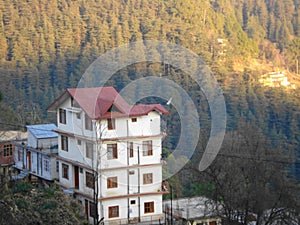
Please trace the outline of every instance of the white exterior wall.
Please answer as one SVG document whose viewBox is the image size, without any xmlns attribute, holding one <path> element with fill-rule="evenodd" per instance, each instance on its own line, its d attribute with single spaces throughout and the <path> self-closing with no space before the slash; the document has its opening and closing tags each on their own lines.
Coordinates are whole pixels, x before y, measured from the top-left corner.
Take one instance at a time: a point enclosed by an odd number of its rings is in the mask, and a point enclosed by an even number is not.
<svg viewBox="0 0 300 225">
<path fill-rule="evenodd" d="M 49 149 L 49 148 L 54 146 L 57 145 L 57 138 L 49 138 L 45 139 L 38 139 L 38 145 L 37 147 L 41 149 Z"/>
<path fill-rule="evenodd" d="M 157 164 L 161 162 L 161 156 L 162 152 L 161 147 L 161 137 L 153 137 L 155 138 L 135 139 L 119 142 L 113 141 L 104 143 L 101 148 L 101 169 L 120 167 L 137 165 L 139 160 L 141 166 L 142 165 Z M 117 144 L 118 152 L 118 159 L 107 159 L 107 144 Z M 152 149 L 153 155 L 143 155 L 143 141 L 148 141 L 152 139 Z M 133 142 L 133 153 L 134 151 L 133 157 L 129 157 L 127 150 L 129 152 L 128 146 L 129 142 Z"/>
<path fill-rule="evenodd" d="M 138 211 L 140 211 L 139 202 L 139 197 L 131 197 L 130 196 L 129 201 L 130 217 L 131 219 L 138 218 L 140 212 Z M 131 204 L 131 201 L 135 201 L 135 203 L 133 204 Z"/>
<path fill-rule="evenodd" d="M 74 180 L 73 173 L 71 172 L 73 169 L 73 168 L 72 164 L 64 162 L 59 161 L 59 181 L 63 186 L 70 187 L 68 188 L 74 187 Z M 68 165 L 69 167 L 68 179 L 63 178 L 62 174 L 63 174 L 62 164 Z"/>
<path fill-rule="evenodd" d="M 57 166 L 56 166 L 57 164 L 56 163 L 57 161 L 55 157 L 51 157 L 50 159 L 51 163 L 50 174 L 51 181 L 52 180 L 59 177 L 58 175 L 59 175 L 57 171 Z"/>
<path fill-rule="evenodd" d="M 91 171 L 83 169 L 83 173 L 79 173 L 79 191 L 80 191 L 91 196 L 93 196 L 93 189 L 89 187 L 86 186 L 86 172 L 92 173 Z"/>
<path fill-rule="evenodd" d="M 37 139 L 28 129 L 28 146 L 33 148 L 48 149 L 53 146 L 57 145 L 57 138 L 53 138 Z"/>
<path fill-rule="evenodd" d="M 157 216 L 162 216 L 162 195 L 152 195 L 148 196 L 144 196 L 140 197 L 141 213 L 141 220 L 144 221 L 149 221 L 153 220 L 158 219 Z M 154 213 L 144 213 L 144 203 L 147 202 L 154 202 Z"/>
<path fill-rule="evenodd" d="M 136 117 L 126 118 L 116 118 L 115 121 L 115 129 L 111 130 L 107 130 L 107 120 L 102 120 L 101 123 L 97 122 L 96 129 L 101 132 L 101 134 L 98 132 L 98 137 L 102 136 L 101 137 L 102 139 L 117 138 L 124 137 L 128 137 L 153 136 L 161 134 L 160 125 L 160 117 L 159 113 L 155 112 L 150 112 L 148 115 Z M 137 118 L 137 122 L 132 122 L 132 118 Z"/>
<path fill-rule="evenodd" d="M 162 219 L 162 196 L 160 195 L 149 195 L 151 196 L 135 197 L 129 198 L 129 202 L 127 198 L 119 199 L 113 199 L 102 201 L 99 206 L 99 209 L 103 208 L 103 216 L 104 216 L 106 221 L 108 221 L 104 224 L 111 224 L 111 222 L 120 220 L 125 221 L 128 219 L 128 209 L 129 211 L 129 219 L 139 218 L 137 217 L 141 216 L 141 221 L 148 221 Z M 115 218 L 109 218 L 109 213 L 108 209 L 112 206 L 119 206 L 119 217 Z M 154 202 L 154 212 L 152 213 L 144 213 L 144 203 L 146 202 Z M 135 200 L 135 204 L 131 204 L 131 200 Z M 117 224 L 119 224 L 118 221 Z"/>
<path fill-rule="evenodd" d="M 32 174 L 47 180 L 52 180 L 56 178 L 58 178 L 58 174 L 56 171 L 56 158 L 52 156 L 44 154 L 41 152 L 34 151 L 18 146 L 16 146 L 15 157 L 15 165 L 19 170 L 23 170 L 23 169 L 27 170 Z M 49 169 L 47 172 L 45 169 L 45 161 L 46 159 L 49 163 Z M 30 152 L 30 161 L 29 159 L 26 152 Z M 22 154 L 20 156 L 20 160 L 18 160 L 19 158 L 18 154 Z M 31 167 L 30 165 L 31 162 Z"/>
<path fill-rule="evenodd" d="M 93 137 L 95 137 L 95 131 L 86 130 L 85 127 L 85 113 L 79 108 L 77 108 L 71 107 L 71 98 L 68 98 L 65 102 L 60 105 L 60 108 L 66 110 L 66 124 L 60 123 L 59 120 L 59 108 L 57 111 L 57 121 L 58 129 L 61 130 L 80 136 Z M 77 113 L 80 112 L 80 119 L 77 118 Z"/>
<path fill-rule="evenodd" d="M 38 144 L 38 141 L 32 133 L 28 130 L 28 138 L 27 142 L 28 146 L 32 147 L 33 148 L 37 148 Z"/>
<path fill-rule="evenodd" d="M 64 158 L 74 160 L 81 163 L 87 164 L 87 162 L 85 160 L 85 154 L 84 149 L 82 149 L 84 146 L 85 145 L 83 141 L 82 141 L 81 145 L 79 145 L 77 144 L 77 140 L 74 138 L 68 137 L 68 151 L 62 150 L 61 149 L 61 136 L 60 134 L 58 138 L 59 156 L 60 156 Z"/>
<path fill-rule="evenodd" d="M 162 168 L 161 166 L 157 166 L 155 167 L 149 167 L 140 168 L 140 177 L 141 183 L 140 192 L 142 193 L 153 192 L 157 192 L 161 191 L 162 181 Z M 143 184 L 143 174 L 147 174 L 145 173 L 152 173 L 153 175 L 153 183 L 151 184 Z"/>
<path fill-rule="evenodd" d="M 101 173 L 101 178 L 100 182 L 101 186 L 101 191 L 102 197 L 108 197 L 122 195 L 127 195 L 127 170 L 125 169 L 123 170 L 112 170 Z M 107 178 L 109 178 L 110 177 L 117 177 L 118 183 L 118 187 L 116 188 L 107 188 Z"/>
<path fill-rule="evenodd" d="M 126 198 L 122 198 L 124 199 L 111 199 L 106 201 L 102 201 L 101 204 L 101 205 L 103 209 L 103 216 L 104 216 L 106 221 L 111 221 L 123 219 L 127 220 L 128 210 L 128 202 Z M 112 206 L 119 206 L 119 217 L 115 218 L 109 218 L 109 212 L 108 208 Z M 104 223 L 107 224 L 109 224 L 109 222 Z"/>
</svg>

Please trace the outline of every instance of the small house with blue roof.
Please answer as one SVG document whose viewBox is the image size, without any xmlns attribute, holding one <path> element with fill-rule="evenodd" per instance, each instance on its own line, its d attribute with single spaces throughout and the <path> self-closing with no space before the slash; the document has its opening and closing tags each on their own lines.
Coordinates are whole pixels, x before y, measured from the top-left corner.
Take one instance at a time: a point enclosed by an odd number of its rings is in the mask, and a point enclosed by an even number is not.
<svg viewBox="0 0 300 225">
<path fill-rule="evenodd" d="M 31 125 L 27 126 L 28 137 L 27 142 L 23 142 L 16 145 L 17 147 L 15 154 L 15 167 L 21 171 L 25 171 L 32 176 L 43 179 L 48 180 L 53 180 L 58 177 L 58 173 L 56 159 L 58 152 L 58 135 L 55 131 L 57 128 L 55 124 L 40 124 L 36 125 Z"/>
<path fill-rule="evenodd" d="M 58 138 L 58 134 L 53 131 L 57 129 L 56 125 L 52 124 L 39 124 L 37 125 L 31 125 L 27 126 L 28 136 L 28 146 L 32 147 L 33 148 L 44 149 L 53 148 L 57 147 L 58 143 L 57 138 Z"/>
</svg>

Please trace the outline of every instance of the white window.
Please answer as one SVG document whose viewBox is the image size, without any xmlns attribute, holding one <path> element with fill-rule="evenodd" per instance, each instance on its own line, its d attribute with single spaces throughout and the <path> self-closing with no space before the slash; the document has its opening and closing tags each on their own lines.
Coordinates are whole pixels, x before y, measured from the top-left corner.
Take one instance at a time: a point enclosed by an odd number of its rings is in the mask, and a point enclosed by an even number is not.
<svg viewBox="0 0 300 225">
<path fill-rule="evenodd" d="M 48 159 L 44 159 L 44 171 L 49 172 L 50 170 L 50 164 Z"/>
</svg>

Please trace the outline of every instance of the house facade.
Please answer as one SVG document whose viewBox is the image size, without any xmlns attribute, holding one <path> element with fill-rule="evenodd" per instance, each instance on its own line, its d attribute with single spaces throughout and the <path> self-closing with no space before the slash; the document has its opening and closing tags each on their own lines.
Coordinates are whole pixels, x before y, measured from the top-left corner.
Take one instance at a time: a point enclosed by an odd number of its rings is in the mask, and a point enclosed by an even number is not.
<svg viewBox="0 0 300 225">
<path fill-rule="evenodd" d="M 17 131 L 3 131 L 1 132 L 0 133 L 0 181 L 2 182 L 5 177 L 10 174 L 10 169 L 14 164 L 15 163 L 14 156 L 15 146 L 14 141 L 19 140 L 25 140 L 27 136 L 25 132 Z"/>
<path fill-rule="evenodd" d="M 56 161 L 56 158 L 58 154 L 58 134 L 52 131 L 57 129 L 56 125 L 52 124 L 39 124 L 37 125 L 33 125 L 27 126 L 27 131 L 28 135 L 27 142 L 16 142 L 15 145 L 16 146 L 14 155 L 15 161 L 15 167 L 20 171 L 25 171 L 31 175 L 35 177 L 50 181 L 58 178 L 58 165 Z"/>
<path fill-rule="evenodd" d="M 162 162 L 161 157 L 162 151 L 161 144 L 164 134 L 160 129 L 161 115 L 169 113 L 159 104 L 143 105 L 129 105 L 118 93 L 113 87 L 100 87 L 98 88 L 86 88 L 68 89 L 49 106 L 48 110 L 57 113 L 58 135 L 58 143 L 59 185 L 74 195 L 82 204 L 86 216 L 91 222 L 101 219 L 107 224 L 126 224 L 132 222 L 156 221 L 162 218 L 162 195 L 167 192 L 162 187 Z"/>
</svg>

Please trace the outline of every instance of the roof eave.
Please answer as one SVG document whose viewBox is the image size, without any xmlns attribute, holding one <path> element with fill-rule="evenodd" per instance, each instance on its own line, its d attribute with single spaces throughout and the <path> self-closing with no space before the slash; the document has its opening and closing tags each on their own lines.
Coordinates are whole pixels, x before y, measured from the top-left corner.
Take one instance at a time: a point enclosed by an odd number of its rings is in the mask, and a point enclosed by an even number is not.
<svg viewBox="0 0 300 225">
<path fill-rule="evenodd" d="M 68 91 L 68 89 L 65 91 L 57 98 L 47 107 L 47 111 L 50 112 L 56 112 L 57 109 L 60 104 L 67 99 L 67 97 L 71 96 L 70 95 Z M 64 95 L 65 97 L 67 93 L 68 95 L 64 100 Z"/>
</svg>

